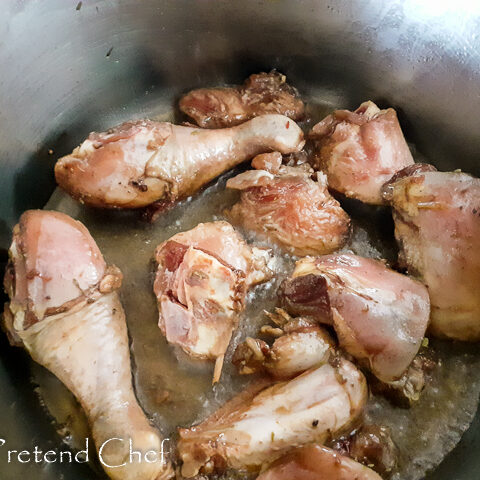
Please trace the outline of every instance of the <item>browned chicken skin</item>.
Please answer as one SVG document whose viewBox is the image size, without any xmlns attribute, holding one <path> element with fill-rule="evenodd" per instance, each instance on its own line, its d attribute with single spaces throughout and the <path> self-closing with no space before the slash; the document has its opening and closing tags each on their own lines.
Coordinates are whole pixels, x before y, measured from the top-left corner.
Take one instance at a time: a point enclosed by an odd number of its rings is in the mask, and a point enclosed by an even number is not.
<svg viewBox="0 0 480 480">
<path fill-rule="evenodd" d="M 415 163 L 404 168 L 396 172 L 382 187 L 382 196 L 384 200 L 388 203 L 392 201 L 394 186 L 398 181 L 404 178 L 409 177 L 421 176 L 425 173 L 429 172 L 438 171 L 433 165 L 424 163 Z"/>
<path fill-rule="evenodd" d="M 321 443 L 342 431 L 351 427 L 357 420 L 365 405 L 367 398 L 367 387 L 365 379 L 352 363 L 338 357 L 334 362 L 307 371 L 289 381 L 271 385 L 271 381 L 258 381 L 228 402 L 220 410 L 200 424 L 189 429 L 179 429 L 178 455 L 183 462 L 182 475 L 187 478 L 194 477 L 201 470 L 208 472 L 228 467 L 240 470 L 257 470 L 295 447 L 314 442 Z"/>
<path fill-rule="evenodd" d="M 115 480 L 158 480 L 170 478 L 173 474 L 171 466 L 161 458 L 162 440 L 157 431 L 151 426 L 136 399 L 132 384 L 129 345 L 124 312 L 116 290 L 121 284 L 121 273 L 115 267 L 107 267 L 100 251 L 86 228 L 80 223 L 61 213 L 45 211 L 26 211 L 15 228 L 10 253 L 11 258 L 5 280 L 6 289 L 10 297 L 10 303 L 5 306 L 6 326 L 14 338 L 25 347 L 35 361 L 48 369 L 62 381 L 76 397 L 86 413 L 101 462 L 109 476 Z M 143 452 L 154 451 L 157 461 L 149 462 L 129 461 L 129 440 L 134 449 Z"/>
<path fill-rule="evenodd" d="M 400 260 L 410 273 L 424 282 L 428 289 L 432 306 L 430 330 L 434 335 L 467 341 L 480 341 L 480 296 L 477 291 L 480 280 L 480 249 L 478 248 L 480 235 L 480 180 L 469 175 L 459 172 L 438 172 L 430 171 L 411 176 L 405 176 L 389 183 L 386 195 L 392 206 L 395 224 L 395 235 L 400 247 Z"/>
<path fill-rule="evenodd" d="M 155 257 L 158 264 L 154 288 L 159 310 L 159 326 L 169 343 L 178 345 L 191 356 L 202 359 L 217 359 L 214 381 L 218 380 L 224 355 L 230 341 L 232 333 L 238 322 L 238 315 L 244 309 L 246 292 L 253 285 L 267 279 L 270 273 L 267 266 L 268 254 L 266 250 L 249 247 L 229 223 L 219 222 L 200 224 L 190 231 L 179 233 L 157 247 Z"/>
<path fill-rule="evenodd" d="M 93 133 L 69 155 L 59 159 L 55 167 L 56 179 L 61 188 L 83 203 L 97 207 L 116 208 L 135 208 L 144 207 L 156 201 L 169 205 L 196 192 L 207 183 L 226 171 L 258 154 L 274 150 L 286 153 L 300 151 L 304 143 L 302 131 L 290 118 L 280 115 L 263 115 L 236 127 L 219 130 L 207 130 L 145 120 L 125 123 L 103 133 Z"/>
<path fill-rule="evenodd" d="M 181 111 L 194 120 L 196 124 L 204 128 L 220 128 L 234 126 L 259 115 L 276 113 L 284 115 L 294 120 L 301 120 L 304 115 L 304 105 L 296 90 L 286 83 L 286 77 L 278 72 L 252 74 L 242 86 L 226 88 L 204 88 L 191 91 L 181 98 L 179 105 Z"/>
<path fill-rule="evenodd" d="M 315 174 L 307 164 L 295 167 L 281 166 L 281 156 L 279 152 L 256 156 L 251 164 L 257 169 L 242 173 L 227 181 L 227 187 L 241 190 L 241 199 L 227 214 L 234 224 L 238 224 L 249 230 L 254 231 L 278 244 L 288 251 L 297 255 L 318 254 L 330 253 L 342 247 L 348 239 L 350 220 L 347 214 L 330 194 L 328 190 L 326 177 L 320 173 Z"/>
<path fill-rule="evenodd" d="M 324 323 L 328 323 L 334 326 L 341 347 L 369 368 L 381 381 L 388 382 L 399 379 L 407 369 L 420 348 L 428 324 L 429 314 L 429 302 L 427 290 L 421 283 L 387 268 L 382 262 L 349 254 L 338 254 L 315 258 L 307 257 L 297 262 L 293 276 L 282 285 L 282 295 L 285 308 L 295 314 L 309 315 Z"/>
<path fill-rule="evenodd" d="M 363 425 L 349 436 L 338 439 L 331 443 L 330 447 L 342 454 L 352 458 L 356 461 L 370 467 L 385 478 L 389 478 L 397 466 L 398 456 L 398 450 L 391 437 L 391 433 L 389 428 L 385 426 L 370 424 L 368 425 Z"/>
<path fill-rule="evenodd" d="M 314 140 L 315 146 L 314 167 L 324 172 L 328 178 L 329 187 L 347 196 L 370 204 L 381 205 L 385 202 L 381 194 L 381 188 L 398 170 L 415 163 L 405 140 L 394 109 L 380 110 L 372 101 L 362 103 L 354 112 L 346 110 L 337 110 L 313 127 L 309 135 Z"/>
<path fill-rule="evenodd" d="M 369 468 L 359 463 L 352 459 L 326 447 L 319 445 L 309 445 L 295 450 L 276 461 L 273 465 L 258 477 L 257 480 L 382 480 L 380 476 Z"/>
</svg>

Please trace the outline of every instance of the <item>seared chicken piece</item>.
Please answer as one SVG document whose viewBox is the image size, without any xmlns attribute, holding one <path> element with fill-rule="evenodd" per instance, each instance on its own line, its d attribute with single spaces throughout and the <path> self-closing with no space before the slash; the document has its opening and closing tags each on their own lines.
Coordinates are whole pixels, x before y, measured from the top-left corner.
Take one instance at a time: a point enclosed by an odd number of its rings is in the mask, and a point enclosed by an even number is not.
<svg viewBox="0 0 480 480">
<path fill-rule="evenodd" d="M 258 170 L 250 170 L 228 180 L 227 187 L 241 190 L 241 200 L 227 213 L 233 222 L 258 233 L 278 244 L 293 254 L 300 255 L 330 253 L 342 247 L 348 239 L 350 220 L 347 214 L 329 193 L 326 176 L 319 172 L 313 178 L 313 171 L 307 164 L 295 167 L 282 166 L 280 152 L 257 156 L 251 164 Z"/>
<path fill-rule="evenodd" d="M 270 335 L 276 338 L 271 346 L 266 342 L 258 338 L 247 337 L 245 341 L 238 345 L 231 361 L 237 368 L 239 374 L 244 375 L 259 373 L 266 373 L 277 379 L 288 379 L 309 369 L 327 362 L 336 352 L 336 346 L 331 336 L 312 319 L 299 317 L 293 319 L 282 309 L 277 308 L 275 314 L 267 313 L 277 326 L 265 325 L 259 330 L 262 335 Z M 418 401 L 423 390 L 430 379 L 430 374 L 437 363 L 431 357 L 431 352 L 422 348 L 421 352 L 416 356 L 402 376 L 397 380 L 389 382 L 384 382 L 370 374 L 369 384 L 373 392 L 384 396 L 397 406 L 408 408 Z"/>
<path fill-rule="evenodd" d="M 363 409 L 367 398 L 367 387 L 365 379 L 352 363 L 338 357 L 334 362 L 308 371 L 290 381 L 278 383 L 265 389 L 265 382 L 257 382 L 235 397 L 217 412 L 200 424 L 189 429 L 180 429 L 180 439 L 178 443 L 179 457 L 183 460 L 182 475 L 188 478 L 195 476 L 201 469 L 207 471 L 227 467 L 241 470 L 245 469 L 256 470 L 295 447 L 314 442 L 322 442 L 341 431 L 352 426 Z"/>
<path fill-rule="evenodd" d="M 266 280 L 270 273 L 267 264 L 269 257 L 268 250 L 249 247 L 229 223 L 220 221 L 210 223 L 200 224 L 190 231 L 179 233 L 157 247 L 155 257 L 158 266 L 154 287 L 159 309 L 159 326 L 168 342 L 179 346 L 187 353 L 195 358 L 217 360 L 214 381 L 219 379 L 224 355 L 238 321 L 238 314 L 244 309 L 246 292 L 252 285 Z"/>
<path fill-rule="evenodd" d="M 243 343 L 239 344 L 232 359 L 232 363 L 236 365 L 240 374 L 250 374 L 260 372 L 264 372 L 278 379 L 286 379 L 291 378 L 311 368 L 324 364 L 330 359 L 334 346 L 334 342 L 328 333 L 311 320 L 300 318 L 292 319 L 282 309 L 277 309 L 277 313 L 268 315 L 279 325 L 275 328 L 268 326 L 262 327 L 261 333 L 278 336 L 271 347 L 265 341 L 248 337 Z"/>
<path fill-rule="evenodd" d="M 11 335 L 25 347 L 35 361 L 51 371 L 72 391 L 86 412 L 103 466 L 110 477 L 116 480 L 156 480 L 169 478 L 173 475 L 170 465 L 160 459 L 162 440 L 156 430 L 151 426 L 136 399 L 132 385 L 129 345 L 124 313 L 116 290 L 121 284 L 121 272 L 114 267 L 107 267 L 100 251 L 86 228 L 80 223 L 61 213 L 46 211 L 26 211 L 14 229 L 13 240 L 10 250 L 10 260 L 5 279 L 5 287 L 11 299 L 5 310 L 5 321 Z M 134 449 L 144 453 L 154 450 L 157 461 L 150 463 L 129 460 L 129 439 Z"/>
<path fill-rule="evenodd" d="M 320 445 L 309 445 L 304 447 L 296 449 L 278 460 L 266 471 L 256 478 L 259 480 L 382 480 L 380 476 L 369 468 L 346 456 L 344 456 L 335 451 Z"/>
<path fill-rule="evenodd" d="M 268 114 L 282 114 L 294 120 L 300 120 L 304 115 L 304 104 L 300 98 L 296 89 L 287 84 L 285 75 L 277 72 L 252 74 L 242 86 L 226 88 L 204 88 L 191 91 L 181 98 L 179 105 L 181 111 L 194 120 L 196 124 L 204 128 L 220 128 L 234 126 L 259 115 Z"/>
<path fill-rule="evenodd" d="M 480 296 L 477 288 L 480 283 L 480 252 L 478 245 L 480 234 L 480 180 L 462 172 L 426 172 L 415 176 L 407 176 L 391 183 L 387 192 L 387 197 L 392 205 L 395 223 L 395 235 L 401 249 L 400 260 L 410 273 L 424 282 L 428 289 L 432 306 L 430 331 L 436 336 L 468 341 L 480 341 Z"/>
<path fill-rule="evenodd" d="M 328 178 L 329 187 L 347 196 L 369 204 L 380 205 L 385 203 L 381 194 L 381 187 L 396 172 L 409 165 L 415 163 L 403 135 L 394 109 L 380 110 L 371 100 L 363 103 L 353 112 L 346 110 L 337 110 L 313 127 L 309 135 L 314 140 L 315 150 L 314 167 L 324 172 Z"/>
<path fill-rule="evenodd" d="M 387 382 L 399 379 L 407 369 L 420 348 L 428 323 L 430 309 L 427 289 L 422 284 L 406 276 L 389 269 L 380 261 L 364 258 L 351 254 L 325 256 L 316 258 L 307 257 L 297 262 L 292 277 L 284 282 L 282 289 L 282 297 L 287 310 L 313 315 L 318 321 L 334 325 L 341 347 L 366 366 L 381 380 Z"/>
<path fill-rule="evenodd" d="M 349 456 L 358 462 L 368 466 L 386 478 L 391 475 L 397 466 L 398 450 L 391 437 L 390 430 L 386 427 L 378 425 L 363 425 L 360 429 L 356 430 L 351 436 L 334 441 L 330 447 L 343 455 Z"/>
<path fill-rule="evenodd" d="M 58 184 L 73 197 L 84 203 L 97 207 L 120 208 L 135 208 L 147 206 L 153 202 L 160 201 L 167 206 L 192 194 L 222 173 L 260 153 L 276 150 L 286 153 L 300 151 L 304 143 L 302 131 L 291 119 L 280 115 L 266 115 L 251 120 L 237 127 L 220 130 L 206 130 L 146 120 L 125 123 L 104 133 L 93 133 L 69 155 L 59 159 L 55 167 L 55 174 Z"/>
</svg>

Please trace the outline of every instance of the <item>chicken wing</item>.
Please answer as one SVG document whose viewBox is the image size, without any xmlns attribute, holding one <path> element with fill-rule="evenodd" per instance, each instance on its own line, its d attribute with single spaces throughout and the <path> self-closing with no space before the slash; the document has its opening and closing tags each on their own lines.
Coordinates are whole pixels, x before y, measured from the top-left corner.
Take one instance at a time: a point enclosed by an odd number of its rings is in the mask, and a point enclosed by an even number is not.
<svg viewBox="0 0 480 480">
<path fill-rule="evenodd" d="M 224 355 L 230 341 L 232 333 L 238 322 L 238 314 L 244 309 L 246 292 L 253 285 L 267 279 L 270 273 L 267 264 L 270 255 L 267 250 L 249 247 L 229 223 L 220 221 L 199 225 L 190 231 L 179 233 L 157 247 L 155 257 L 158 264 L 154 288 L 159 310 L 159 326 L 168 342 L 179 346 L 191 356 L 203 359 L 217 359 L 214 381 L 218 380 Z"/>
<path fill-rule="evenodd" d="M 393 208 L 396 238 L 400 246 L 400 260 L 410 273 L 424 282 L 428 289 L 432 306 L 430 330 L 434 335 L 467 341 L 480 341 L 480 297 L 476 288 L 480 283 L 480 252 L 478 246 L 480 235 L 480 180 L 462 172 L 426 172 L 411 176 L 406 176 L 390 184 L 390 191 L 386 194 Z"/>
<path fill-rule="evenodd" d="M 153 202 L 160 201 L 167 206 L 194 193 L 204 185 L 222 173 L 260 153 L 276 150 L 286 153 L 300 151 L 304 143 L 302 131 L 291 119 L 280 115 L 265 115 L 233 128 L 218 130 L 207 130 L 144 120 L 125 123 L 104 133 L 93 133 L 69 155 L 59 159 L 55 167 L 55 174 L 58 184 L 70 195 L 83 203 L 97 207 L 118 208 L 135 208 L 147 206 Z"/>
<path fill-rule="evenodd" d="M 11 301 L 6 306 L 6 325 L 10 332 L 28 351 L 34 360 L 52 372 L 72 391 L 86 412 L 101 462 L 109 476 L 115 480 L 157 480 L 169 478 L 173 475 L 170 465 L 161 458 L 162 440 L 156 430 L 151 426 L 136 399 L 132 385 L 129 346 L 124 313 L 116 290 L 121 284 L 121 273 L 114 267 L 107 267 L 100 251 L 86 228 L 80 223 L 61 213 L 45 211 L 26 211 L 14 229 L 13 241 L 10 250 L 10 260 L 5 279 L 5 286 Z M 130 463 L 129 455 L 130 441 L 133 449 L 145 453 L 151 450 L 150 459 L 155 455 L 157 460 L 151 463 L 139 461 L 136 455 Z"/>
<path fill-rule="evenodd" d="M 278 379 L 286 379 L 291 378 L 307 370 L 328 362 L 333 351 L 334 344 L 333 340 L 325 329 L 319 327 L 317 323 L 307 319 L 299 318 L 288 318 L 288 314 L 281 309 L 277 309 L 277 313 L 268 315 L 277 323 L 277 327 L 265 326 L 261 328 L 261 333 L 278 336 L 271 347 L 264 341 L 249 337 L 236 348 L 232 361 L 241 375 L 264 372 Z M 282 321 L 282 328 L 278 325 Z"/>
<path fill-rule="evenodd" d="M 334 325 L 341 347 L 368 367 L 381 380 L 387 382 L 399 379 L 408 367 L 420 348 L 428 323 L 430 310 L 428 292 L 422 284 L 406 276 L 389 269 L 380 261 L 364 258 L 351 254 L 339 254 L 315 258 L 307 257 L 298 261 L 292 277 L 283 283 L 281 295 L 286 309 L 296 313 L 313 315 L 317 320 Z"/>
<path fill-rule="evenodd" d="M 346 110 L 337 110 L 313 127 L 309 135 L 315 143 L 314 167 L 327 174 L 329 187 L 347 196 L 369 204 L 380 205 L 385 203 L 381 194 L 381 186 L 391 178 L 394 173 L 409 165 L 415 163 L 413 159 L 400 127 L 395 110 L 391 108 L 382 111 L 371 100 L 363 103 L 353 112 Z"/>
<path fill-rule="evenodd" d="M 296 479 L 300 480 L 382 480 L 380 476 L 369 468 L 359 463 L 352 459 L 326 447 L 318 445 L 309 445 L 297 449 L 281 458 L 277 461 L 267 470 L 258 477 L 257 480 L 292 480 Z"/>
<path fill-rule="evenodd" d="M 227 187 L 241 190 L 241 199 L 227 214 L 233 223 L 241 225 L 247 229 L 255 231 L 283 247 L 288 251 L 297 255 L 318 254 L 330 253 L 342 247 L 348 239 L 350 220 L 347 214 L 329 193 L 325 175 L 318 173 L 312 178 L 313 171 L 306 165 L 294 167 L 281 166 L 281 155 L 276 156 L 272 153 L 257 156 L 252 163 L 257 169 L 248 171 L 228 180 Z"/>
<path fill-rule="evenodd" d="M 282 114 L 294 120 L 300 120 L 304 115 L 305 107 L 296 90 L 286 83 L 286 76 L 278 72 L 252 74 L 242 86 L 226 88 L 205 88 L 194 90 L 182 97 L 179 104 L 180 110 L 196 122 L 196 124 L 204 128 L 220 128 L 234 126 L 259 115 L 268 114 Z"/>
<path fill-rule="evenodd" d="M 245 469 L 256 470 L 295 447 L 314 442 L 321 443 L 332 436 L 352 426 L 363 409 L 367 398 L 367 388 L 365 379 L 352 363 L 338 357 L 334 362 L 306 372 L 290 381 L 278 383 L 265 388 L 268 383 L 257 382 L 245 391 L 226 404 L 220 410 L 200 424 L 189 429 L 180 429 L 179 434 L 178 450 L 180 458 L 183 462 L 182 475 L 188 478 L 195 476 L 201 469 L 210 470 L 229 467 L 241 470 Z"/>
</svg>

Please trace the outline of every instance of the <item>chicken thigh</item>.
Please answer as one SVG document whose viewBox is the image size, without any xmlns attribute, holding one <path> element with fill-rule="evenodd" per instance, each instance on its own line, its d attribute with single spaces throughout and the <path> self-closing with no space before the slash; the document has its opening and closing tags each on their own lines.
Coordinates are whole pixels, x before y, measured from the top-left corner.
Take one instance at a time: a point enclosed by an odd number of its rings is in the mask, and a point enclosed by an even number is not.
<svg viewBox="0 0 480 480">
<path fill-rule="evenodd" d="M 352 426 L 365 406 L 367 395 L 367 388 L 365 379 L 352 363 L 338 357 L 334 362 L 306 372 L 292 380 L 265 387 L 268 383 L 259 381 L 224 405 L 221 409 L 200 424 L 189 429 L 179 429 L 178 455 L 183 462 L 182 475 L 188 478 L 195 476 L 200 470 L 211 471 L 229 467 L 240 470 L 256 470 L 295 447 L 314 442 L 320 443 Z"/>
<path fill-rule="evenodd" d="M 167 206 L 194 193 L 204 185 L 222 173 L 260 153 L 276 150 L 286 153 L 300 151 L 304 143 L 302 131 L 293 121 L 283 115 L 263 115 L 236 127 L 219 130 L 207 130 L 145 120 L 125 123 L 104 133 L 93 133 L 69 155 L 59 159 L 55 167 L 55 175 L 59 186 L 77 200 L 96 207 L 121 208 L 134 208 L 143 207 L 158 201 Z"/>
<path fill-rule="evenodd" d="M 291 253 L 298 255 L 330 253 L 342 247 L 348 239 L 350 220 L 347 214 L 330 194 L 328 190 L 326 176 L 320 173 L 313 175 L 313 171 L 306 165 L 291 167 L 281 165 L 281 155 L 272 154 L 258 155 L 251 164 L 257 169 L 244 172 L 229 180 L 226 187 L 241 190 L 241 199 L 227 214 L 233 223 L 241 225 L 247 229 L 255 231 L 278 244 Z"/>
<path fill-rule="evenodd" d="M 406 276 L 389 269 L 380 261 L 361 257 L 351 254 L 339 254 L 315 258 L 307 257 L 297 262 L 292 277 L 284 282 L 281 294 L 286 309 L 296 314 L 305 314 L 313 316 L 319 321 L 333 325 L 342 348 L 369 368 L 381 381 L 388 382 L 399 379 L 409 366 L 421 346 L 428 323 L 430 310 L 428 292 L 422 284 Z"/>
<path fill-rule="evenodd" d="M 352 459 L 326 447 L 318 445 L 309 445 L 297 449 L 281 458 L 277 461 L 267 470 L 257 477 L 257 480 L 372 480 L 382 480 L 380 476 L 369 468 L 359 463 Z"/>
<path fill-rule="evenodd" d="M 314 141 L 315 146 L 314 167 L 324 172 L 328 178 L 329 187 L 347 196 L 369 204 L 380 205 L 385 203 L 381 194 L 381 187 L 396 172 L 409 165 L 415 163 L 405 140 L 394 109 L 380 110 L 371 100 L 363 103 L 353 112 L 346 110 L 337 110 L 313 127 L 309 135 Z"/>
<path fill-rule="evenodd" d="M 300 120 L 304 115 L 304 104 L 295 89 L 286 83 L 286 76 L 278 72 L 252 74 L 242 86 L 226 88 L 205 88 L 194 90 L 182 97 L 179 104 L 180 110 L 196 122 L 202 128 L 220 128 L 234 126 L 259 115 L 276 113 L 284 115 L 294 120 Z"/>
<path fill-rule="evenodd" d="M 159 326 L 168 342 L 179 346 L 191 356 L 202 359 L 216 359 L 217 363 L 213 380 L 218 381 L 225 352 L 229 344 L 232 333 L 238 322 L 238 314 L 244 309 L 246 292 L 253 285 L 267 279 L 270 274 L 267 264 L 270 255 L 267 250 L 250 247 L 233 228 L 229 223 L 219 221 L 199 225 L 190 231 L 179 233 L 157 247 L 155 257 L 158 264 L 154 288 L 159 310 Z"/>
<path fill-rule="evenodd" d="M 61 213 L 46 211 L 26 211 L 15 228 L 10 253 L 10 261 L 5 278 L 5 286 L 11 300 L 5 309 L 5 322 L 11 336 L 24 346 L 35 361 L 48 369 L 62 381 L 77 398 L 87 415 L 101 463 L 110 477 L 115 480 L 157 480 L 170 478 L 173 474 L 170 465 L 162 456 L 162 439 L 148 421 L 136 399 L 132 385 L 129 345 L 124 313 L 116 290 L 121 284 L 121 272 L 114 267 L 107 267 L 100 251 L 86 228 L 80 223 Z M 129 456 L 130 444 L 133 449 L 149 455 L 150 463 Z"/>
<path fill-rule="evenodd" d="M 404 177 L 389 184 L 388 198 L 393 208 L 395 227 L 395 235 L 400 246 L 400 261 L 407 268 L 409 273 L 423 281 L 427 286 L 431 302 L 431 332 L 437 336 L 467 341 L 480 341 L 480 298 L 477 287 L 480 283 L 480 252 L 479 248 L 480 228 L 480 180 L 462 172 L 429 172 Z"/>
</svg>

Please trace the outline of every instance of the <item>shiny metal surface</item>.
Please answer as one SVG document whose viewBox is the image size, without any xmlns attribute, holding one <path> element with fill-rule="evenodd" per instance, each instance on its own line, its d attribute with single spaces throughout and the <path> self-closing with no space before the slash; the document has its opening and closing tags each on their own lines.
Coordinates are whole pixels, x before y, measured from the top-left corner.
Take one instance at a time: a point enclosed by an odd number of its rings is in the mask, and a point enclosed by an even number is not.
<svg viewBox="0 0 480 480">
<path fill-rule="evenodd" d="M 158 114 L 169 110 L 174 96 L 189 88 L 222 82 L 239 82 L 251 72 L 278 67 L 303 93 L 314 93 L 338 106 L 354 107 L 366 98 L 398 107 L 408 140 L 440 168 L 459 168 L 480 175 L 480 4 L 469 0 L 297 0 L 222 0 L 141 0 L 87 0 L 79 3 L 66 0 L 3 0 L 0 21 L 0 248 L 7 248 L 11 229 L 23 209 L 43 206 L 54 186 L 52 168 L 55 158 L 70 151 L 90 130 L 106 128 L 127 118 Z M 0 365 L 0 437 L 7 439 L 11 448 L 58 447 L 61 441 L 41 410 L 28 379 L 29 364 L 24 353 L 10 349 L 2 335 Z M 458 448 L 430 478 L 468 480 L 480 477 L 480 434 L 478 417 Z M 98 478 L 87 467 L 53 464 L 44 469 L 33 464 L 7 465 L 5 446 L 0 446 L 0 477 L 5 480 L 18 479 L 24 474 L 40 480 L 65 478 L 69 480 Z"/>
</svg>

